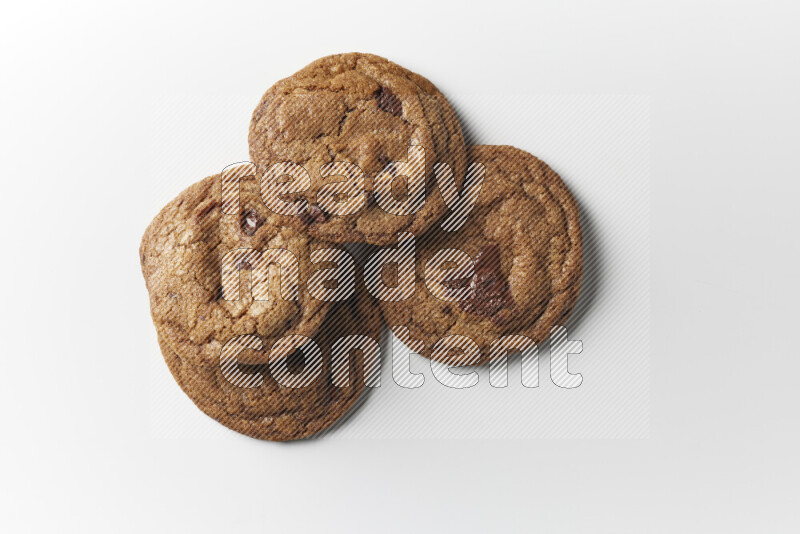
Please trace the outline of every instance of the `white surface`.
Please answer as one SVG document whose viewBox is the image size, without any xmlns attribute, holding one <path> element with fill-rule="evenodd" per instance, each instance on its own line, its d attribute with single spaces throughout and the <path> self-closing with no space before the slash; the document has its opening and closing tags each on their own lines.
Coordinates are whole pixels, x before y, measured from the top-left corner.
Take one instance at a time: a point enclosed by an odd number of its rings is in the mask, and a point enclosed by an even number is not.
<svg viewBox="0 0 800 534">
<path fill-rule="evenodd" d="M 4 172 L 5 301 L 2 309 L 5 373 L 0 395 L 5 411 L 0 468 L 0 528 L 4 531 L 229 531 L 234 529 L 356 531 L 545 531 L 554 532 L 797 531 L 798 400 L 794 376 L 800 368 L 791 339 L 798 291 L 796 229 L 798 92 L 798 6 L 791 2 L 673 2 L 546 2 L 523 8 L 493 2 L 483 8 L 447 9 L 424 3 L 301 6 L 211 5 L 13 4 L 0 16 L 1 120 Z M 289 445 L 268 444 L 224 432 L 218 439 L 188 435 L 166 439 L 154 426 L 153 406 L 174 410 L 153 391 L 152 368 L 156 351 L 137 259 L 137 243 L 147 222 L 180 181 L 213 173 L 245 154 L 247 117 L 261 92 L 278 78 L 319 56 L 343 50 L 375 51 L 432 78 L 459 106 L 476 140 L 517 144 L 552 162 L 572 187 L 591 179 L 579 172 L 581 143 L 562 131 L 551 139 L 533 120 L 544 95 L 650 95 L 651 301 L 649 439 L 564 439 L 474 440 L 333 438 Z M 153 111 L 178 95 L 195 95 L 174 116 L 189 116 L 180 140 L 157 138 Z M 242 118 L 240 124 L 214 124 L 221 113 Z M 228 102 L 228 109 L 205 109 L 208 101 Z M 526 94 L 534 104 L 509 111 Z M 596 359 L 586 337 L 584 363 Z M 175 160 L 152 157 L 169 151 L 174 143 Z M 175 181 L 155 182 L 157 176 L 176 176 Z"/>
</svg>

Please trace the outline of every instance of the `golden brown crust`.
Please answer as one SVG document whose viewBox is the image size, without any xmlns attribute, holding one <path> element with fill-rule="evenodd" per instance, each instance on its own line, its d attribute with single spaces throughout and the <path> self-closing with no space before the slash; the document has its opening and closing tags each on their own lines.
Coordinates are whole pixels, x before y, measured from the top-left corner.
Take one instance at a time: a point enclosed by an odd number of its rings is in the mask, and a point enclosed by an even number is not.
<svg viewBox="0 0 800 534">
<path fill-rule="evenodd" d="M 390 327 L 407 326 L 412 339 L 421 339 L 425 344 L 424 356 L 430 357 L 433 344 L 447 335 L 470 336 L 481 349 L 480 363 L 488 361 L 490 343 L 504 335 L 521 334 L 539 343 L 548 338 L 552 327 L 565 321 L 571 312 L 580 290 L 582 271 L 582 244 L 578 206 L 574 198 L 557 174 L 544 163 L 527 152 L 508 146 L 478 146 L 469 148 L 469 161 L 486 165 L 486 179 L 474 209 L 461 229 L 451 233 L 435 227 L 418 241 L 416 262 L 417 278 L 415 293 L 410 299 L 398 302 L 380 302 L 384 315 Z M 495 290 L 491 302 L 482 302 L 476 297 L 466 302 L 448 302 L 433 295 L 424 282 L 424 269 L 427 262 L 438 250 L 448 248 L 462 250 L 475 260 L 493 250 L 499 251 L 499 268 L 496 276 L 491 272 L 483 278 L 496 279 L 500 290 Z M 435 358 L 450 363 L 464 361 L 455 353 L 446 358 Z M 464 282 L 475 285 L 477 276 Z"/>
</svg>

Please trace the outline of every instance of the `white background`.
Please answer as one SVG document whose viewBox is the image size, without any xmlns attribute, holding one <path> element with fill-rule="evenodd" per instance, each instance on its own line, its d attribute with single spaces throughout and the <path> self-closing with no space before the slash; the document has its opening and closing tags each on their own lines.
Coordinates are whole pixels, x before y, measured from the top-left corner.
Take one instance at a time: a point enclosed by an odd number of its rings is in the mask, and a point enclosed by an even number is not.
<svg viewBox="0 0 800 534">
<path fill-rule="evenodd" d="M 728 532 L 796 532 L 799 435 L 795 375 L 800 369 L 793 341 L 798 291 L 795 196 L 798 192 L 798 4 L 787 2 L 673 2 L 539 2 L 526 8 L 494 2 L 476 7 L 438 7 L 430 2 L 303 5 L 165 4 L 16 3 L 0 12 L 2 182 L 5 292 L 2 309 L 4 379 L 0 385 L 3 414 L 0 466 L 0 528 L 4 531 L 224 531 L 238 530 L 369 531 Z M 245 131 L 250 109 L 270 84 L 320 55 L 349 50 L 377 52 L 433 79 L 463 109 L 469 133 L 478 141 L 516 144 L 549 159 L 575 189 L 593 177 L 578 174 L 566 141 L 548 146 L 534 119 L 545 95 L 648 95 L 650 104 L 650 249 L 649 429 L 642 439 L 334 439 L 284 445 L 264 443 L 225 433 L 214 439 L 179 434 L 167 439 L 153 425 L 155 411 L 187 408 L 153 400 L 153 364 L 157 358 L 137 256 L 138 239 L 160 200 L 171 198 L 176 188 L 246 155 Z M 158 139 L 153 122 L 157 106 L 177 95 L 195 96 L 198 107 L 182 129 L 187 139 Z M 521 107 L 507 129 L 492 122 L 527 95 L 534 104 Z M 241 125 L 216 127 L 212 118 L 243 111 Z M 172 141 L 179 155 L 167 169 L 164 157 Z"/>
</svg>

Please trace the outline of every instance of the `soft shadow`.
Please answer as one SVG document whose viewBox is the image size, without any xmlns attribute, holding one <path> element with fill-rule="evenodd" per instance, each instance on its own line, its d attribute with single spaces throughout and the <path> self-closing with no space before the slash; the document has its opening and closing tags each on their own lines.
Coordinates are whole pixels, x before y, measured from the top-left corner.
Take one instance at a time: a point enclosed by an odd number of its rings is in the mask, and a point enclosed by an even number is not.
<svg viewBox="0 0 800 534">
<path fill-rule="evenodd" d="M 364 390 L 360 396 L 347 412 L 332 425 L 311 436 L 298 441 L 311 441 L 322 438 L 333 432 L 336 432 L 342 425 L 346 425 L 352 419 L 358 417 L 358 414 L 364 405 L 368 403 L 373 395 L 373 388 L 365 386 Z M 389 357 L 391 344 L 391 334 L 390 330 L 384 322 L 382 329 L 379 345 L 381 350 L 380 356 L 381 376 L 381 384 L 383 384 L 384 378 L 384 370 L 387 369 L 387 362 L 390 366 L 390 361 Z M 367 377 L 357 377 L 358 381 Z M 356 357 L 362 357 L 360 354 Z"/>
<path fill-rule="evenodd" d="M 472 124 L 472 120 L 465 115 L 460 107 L 450 102 L 460 123 L 465 143 L 468 147 L 474 145 L 483 144 L 477 134 L 476 129 Z"/>
<path fill-rule="evenodd" d="M 579 329 L 594 306 L 602 290 L 606 278 L 604 253 L 601 244 L 601 237 L 593 213 L 579 195 L 575 195 L 579 205 L 583 243 L 583 274 L 581 292 L 573 312 L 564 326 L 570 331 Z"/>
</svg>

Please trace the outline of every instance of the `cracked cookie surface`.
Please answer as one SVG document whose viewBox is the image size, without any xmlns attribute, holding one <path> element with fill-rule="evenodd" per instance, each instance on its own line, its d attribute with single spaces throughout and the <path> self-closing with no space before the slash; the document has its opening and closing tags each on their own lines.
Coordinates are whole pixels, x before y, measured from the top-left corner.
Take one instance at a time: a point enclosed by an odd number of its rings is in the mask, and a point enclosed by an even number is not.
<svg viewBox="0 0 800 534">
<path fill-rule="evenodd" d="M 160 336 L 181 358 L 198 365 L 213 366 L 217 364 L 221 348 L 230 338 L 240 334 L 255 334 L 270 343 L 288 333 L 310 336 L 315 334 L 330 307 L 330 303 L 311 298 L 304 285 L 313 268 L 310 259 L 311 250 L 327 246 L 280 223 L 260 202 L 255 183 L 242 181 L 241 209 L 238 214 L 221 214 L 221 176 L 215 175 L 204 179 L 188 188 L 164 207 L 147 228 L 140 247 L 141 266 L 149 294 L 152 318 Z M 241 266 L 242 291 L 238 300 L 223 299 L 221 262 L 226 252 L 236 248 L 250 248 L 260 251 L 275 247 L 283 248 L 293 253 L 299 264 L 299 288 L 296 300 L 281 299 L 277 283 L 270 284 L 269 299 L 256 301 L 249 290 L 250 274 L 245 265 Z M 270 273 L 276 273 L 276 267 L 270 267 Z"/>
<path fill-rule="evenodd" d="M 273 369 L 268 365 L 247 365 L 237 367 L 249 379 L 245 383 L 252 387 L 240 387 L 231 382 L 223 373 L 221 366 L 208 367 L 194 365 L 182 358 L 159 336 L 159 341 L 164 358 L 173 376 L 187 396 L 207 415 L 233 430 L 255 438 L 276 441 L 285 441 L 306 438 L 330 427 L 353 407 L 365 389 L 364 357 L 360 350 L 351 350 L 347 355 L 348 366 L 347 385 L 337 385 L 332 377 L 343 377 L 343 367 L 332 364 L 331 348 L 339 338 L 350 335 L 368 336 L 379 343 L 382 324 L 379 309 L 361 292 L 348 301 L 337 303 L 325 319 L 323 326 L 313 338 L 321 350 L 322 356 L 321 370 L 315 379 L 301 388 L 286 387 L 277 381 Z M 287 370 L 301 377 L 309 363 L 299 350 L 287 357 Z M 287 383 L 285 369 L 280 380 Z"/>
<path fill-rule="evenodd" d="M 488 361 L 492 341 L 506 335 L 523 335 L 538 343 L 548 339 L 552 326 L 563 325 L 571 312 L 580 291 L 582 271 L 582 242 L 578 207 L 574 198 L 558 175 L 543 162 L 527 152 L 508 146 L 477 146 L 468 148 L 469 161 L 486 165 L 486 177 L 475 207 L 462 227 L 454 232 L 447 232 L 436 226 L 416 242 L 416 284 L 414 294 L 405 301 L 380 303 L 385 319 L 391 328 L 408 326 L 410 337 L 424 342 L 423 355 L 446 363 L 479 364 Z M 468 291 L 466 300 L 446 301 L 453 296 L 437 285 L 427 286 L 423 276 L 426 263 L 441 249 L 459 249 L 471 257 L 473 275 L 452 265 L 442 285 L 447 289 Z M 477 361 L 458 349 L 433 352 L 432 346 L 447 335 L 469 336 L 481 350 Z"/>
<path fill-rule="evenodd" d="M 262 173 L 274 163 L 290 162 L 300 165 L 310 173 L 311 186 L 304 193 L 287 195 L 289 200 L 306 199 L 306 212 L 299 216 L 283 216 L 286 222 L 314 237 L 338 243 L 359 242 L 382 245 L 393 243 L 398 232 L 421 233 L 445 212 L 446 208 L 434 180 L 433 165 L 438 161 L 452 166 L 458 182 L 465 171 L 466 151 L 460 125 L 450 104 L 430 81 L 383 58 L 367 54 L 352 53 L 330 56 L 317 60 L 293 75 L 277 83 L 265 93 L 254 112 L 250 126 L 249 141 L 251 159 Z M 426 198 L 422 208 L 412 215 L 395 215 L 383 211 L 375 200 L 373 181 L 392 162 L 405 162 L 411 144 L 425 147 Z M 355 164 L 365 175 L 360 211 L 347 215 L 330 216 L 319 207 L 317 195 L 325 184 L 342 178 L 321 177 L 320 167 L 335 161 Z M 393 194 L 399 201 L 407 194 L 400 179 Z"/>
</svg>

